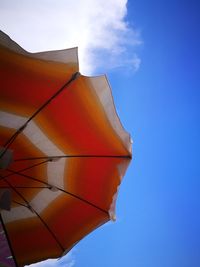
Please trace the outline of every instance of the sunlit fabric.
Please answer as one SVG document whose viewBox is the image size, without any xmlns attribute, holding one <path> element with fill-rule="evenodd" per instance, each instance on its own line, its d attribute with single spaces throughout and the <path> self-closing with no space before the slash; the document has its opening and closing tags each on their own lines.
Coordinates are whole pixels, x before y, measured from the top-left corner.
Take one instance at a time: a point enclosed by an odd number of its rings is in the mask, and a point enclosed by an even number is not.
<svg viewBox="0 0 200 267">
<path fill-rule="evenodd" d="M 8 155 L 8 151 L 12 151 L 12 157 L 2 164 L 0 181 L 0 190 L 10 189 L 11 193 L 11 210 L 2 209 L 1 214 L 15 258 L 17 264 L 21 266 L 49 258 L 59 257 L 71 249 L 76 243 L 93 230 L 111 219 L 115 220 L 115 205 L 117 194 L 121 180 L 128 166 L 131 156 L 131 144 L 129 134 L 124 130 L 116 113 L 110 88 L 106 76 L 88 77 L 79 74 L 77 52 L 76 48 L 66 50 L 29 54 L 4 34 L 0 33 L 0 132 L 1 162 Z"/>
</svg>

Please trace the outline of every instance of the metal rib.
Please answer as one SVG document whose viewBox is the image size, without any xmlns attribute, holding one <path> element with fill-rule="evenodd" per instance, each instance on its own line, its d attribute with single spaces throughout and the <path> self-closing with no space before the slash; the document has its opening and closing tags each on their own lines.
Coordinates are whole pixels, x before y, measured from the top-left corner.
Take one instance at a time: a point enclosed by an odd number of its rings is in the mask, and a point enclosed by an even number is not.
<svg viewBox="0 0 200 267">
<path fill-rule="evenodd" d="M 7 182 L 9 184 L 10 188 L 12 188 L 16 193 L 17 194 L 21 197 L 26 204 L 28 206 L 25 206 L 37 215 L 37 216 L 49 232 L 52 236 L 61 249 L 63 253 L 65 251 L 64 247 L 62 245 L 59 241 L 55 234 L 53 232 L 46 223 L 36 211 L 25 198 L 17 189 L 13 187 L 11 183 L 9 183 L 6 179 L 5 182 Z M 21 204 L 24 206 L 26 205 Z"/>
<path fill-rule="evenodd" d="M 20 161 L 36 160 L 43 159 L 48 159 L 49 161 L 52 160 L 52 161 L 57 159 L 64 158 L 118 158 L 131 159 L 131 155 L 98 155 L 92 154 L 94 155 L 90 154 L 92 155 L 69 155 L 53 156 L 48 157 L 50 156 L 35 157 L 23 158 L 16 159 L 14 160 L 15 162 Z"/>
<path fill-rule="evenodd" d="M 70 192 L 56 186 L 48 184 L 48 183 L 39 179 L 22 173 L 14 171 L 9 169 L 8 171 L 12 172 L 13 173 L 24 177 L 28 179 L 30 179 L 41 183 L 44 184 L 50 189 L 53 187 L 58 190 L 63 192 L 75 198 L 80 200 L 81 201 L 85 202 L 85 203 L 90 205 L 104 213 L 108 214 L 109 216 L 108 211 L 105 210 L 89 201 L 85 199 Z"/>
<path fill-rule="evenodd" d="M 63 86 L 59 88 L 59 90 L 55 93 L 44 103 L 38 108 L 24 124 L 11 136 L 3 146 L 5 148 L 1 154 L 0 155 L 0 159 L 5 154 L 7 150 L 15 140 L 17 137 L 24 129 L 33 118 L 44 109 L 47 105 L 51 103 L 53 99 L 54 99 L 67 87 L 78 77 L 80 76 L 80 74 L 79 72 L 75 72 L 71 77 Z"/>
</svg>

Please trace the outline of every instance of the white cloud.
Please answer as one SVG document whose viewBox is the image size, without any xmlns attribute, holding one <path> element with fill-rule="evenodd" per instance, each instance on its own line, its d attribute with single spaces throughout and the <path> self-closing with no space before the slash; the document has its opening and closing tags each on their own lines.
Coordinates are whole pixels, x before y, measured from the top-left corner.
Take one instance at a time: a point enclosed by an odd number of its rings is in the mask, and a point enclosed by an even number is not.
<svg viewBox="0 0 200 267">
<path fill-rule="evenodd" d="M 37 263 L 25 266 L 26 267 L 71 267 L 75 266 L 75 260 L 74 253 L 74 249 L 71 251 L 66 255 L 59 259 L 50 259 Z"/>
<path fill-rule="evenodd" d="M 55 259 L 48 259 L 48 260 L 33 264 L 25 266 L 26 267 L 55 267 L 57 265 L 57 261 L 59 260 Z"/>
<path fill-rule="evenodd" d="M 139 69 L 140 60 L 133 49 L 141 43 L 139 33 L 135 30 L 130 28 L 125 20 L 127 10 L 126 5 L 128 0 L 61 0 L 57 1 L 53 0 L 1 0 L 0 5 L 0 28 L 7 33 L 24 48 L 29 51 L 37 51 L 59 49 L 67 48 L 77 46 L 79 47 L 79 53 L 80 71 L 84 74 L 91 74 L 98 70 L 104 72 L 107 68 L 128 67 L 132 66 L 133 71 Z"/>
</svg>

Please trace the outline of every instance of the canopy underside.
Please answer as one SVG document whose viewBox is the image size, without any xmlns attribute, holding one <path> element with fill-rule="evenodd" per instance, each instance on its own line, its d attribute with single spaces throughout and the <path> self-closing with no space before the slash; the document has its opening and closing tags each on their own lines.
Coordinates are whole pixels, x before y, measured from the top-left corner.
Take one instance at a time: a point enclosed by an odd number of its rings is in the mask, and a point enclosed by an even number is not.
<svg viewBox="0 0 200 267">
<path fill-rule="evenodd" d="M 25 51 L 1 32 L 0 37 L 0 132 L 1 160 L 6 158 L 8 151 L 12 151 L 12 160 L 2 161 L 0 184 L 1 192 L 8 190 L 11 194 L 11 211 L 1 210 L 2 218 L 18 265 L 21 266 L 49 258 L 61 256 L 65 251 L 71 249 L 76 243 L 93 230 L 109 220 L 115 218 L 115 205 L 118 189 L 131 157 L 131 144 L 129 135 L 122 126 L 114 106 L 111 90 L 105 76 L 95 77 L 86 77 L 79 74 L 78 67 L 77 49 L 37 53 L 33 54 Z"/>
</svg>

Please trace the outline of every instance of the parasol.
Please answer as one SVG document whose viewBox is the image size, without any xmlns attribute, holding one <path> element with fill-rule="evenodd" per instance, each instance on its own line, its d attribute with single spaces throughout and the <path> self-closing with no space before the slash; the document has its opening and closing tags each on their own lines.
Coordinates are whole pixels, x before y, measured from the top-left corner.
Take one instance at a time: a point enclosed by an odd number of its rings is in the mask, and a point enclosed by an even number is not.
<svg viewBox="0 0 200 267">
<path fill-rule="evenodd" d="M 110 88 L 106 76 L 87 77 L 80 74 L 78 68 L 77 48 L 55 51 L 36 53 L 30 53 L 24 50 L 1 31 L 0 38 L 0 148 L 0 192 L 1 218 L 16 265 L 21 266 L 46 259 L 59 257 L 68 251 L 87 234 L 111 219 L 115 220 L 115 206 L 118 189 L 131 158 L 131 144 L 129 134 L 124 130 L 116 113 Z"/>
</svg>

